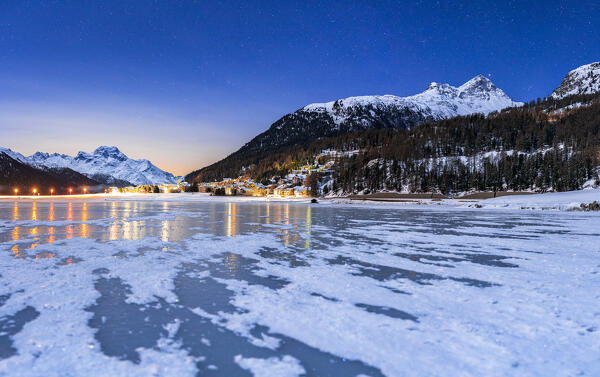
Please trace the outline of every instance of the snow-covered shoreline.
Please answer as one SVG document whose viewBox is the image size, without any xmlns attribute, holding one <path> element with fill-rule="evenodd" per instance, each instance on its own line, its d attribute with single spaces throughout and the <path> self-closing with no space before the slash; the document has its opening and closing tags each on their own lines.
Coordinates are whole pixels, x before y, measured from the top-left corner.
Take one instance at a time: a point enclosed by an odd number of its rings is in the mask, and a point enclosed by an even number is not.
<svg viewBox="0 0 600 377">
<path fill-rule="evenodd" d="M 422 199 L 408 199 L 400 201 L 358 200 L 341 197 L 337 198 L 318 198 L 318 205 L 352 205 L 399 208 L 414 207 L 422 208 L 428 206 L 451 208 L 469 208 L 536 210 L 579 210 L 582 204 L 589 204 L 595 201 L 600 202 L 600 188 L 566 192 L 505 196 L 489 199 L 444 199 L 440 200 Z M 0 196 L 0 200 L 44 200 L 63 201 L 96 199 L 98 200 L 139 201 L 199 202 L 209 201 L 222 202 L 281 202 L 307 204 L 311 202 L 311 198 L 287 198 L 236 196 L 213 196 L 203 193 L 138 194 L 125 193 L 127 194 L 97 194 L 62 196 Z"/>
<path fill-rule="evenodd" d="M 506 196 L 483 200 L 477 203 L 484 208 L 499 208 L 522 209 L 560 210 L 579 210 L 581 204 L 588 204 L 596 201 L 600 202 L 600 188 L 595 189 L 589 189 L 574 191 L 539 194 Z"/>
</svg>

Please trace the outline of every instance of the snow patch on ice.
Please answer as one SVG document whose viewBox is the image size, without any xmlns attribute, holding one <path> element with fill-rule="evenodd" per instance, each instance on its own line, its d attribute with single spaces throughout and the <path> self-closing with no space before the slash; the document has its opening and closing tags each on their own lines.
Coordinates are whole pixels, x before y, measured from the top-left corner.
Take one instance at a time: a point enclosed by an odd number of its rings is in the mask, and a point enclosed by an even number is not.
<svg viewBox="0 0 600 377">
<path fill-rule="evenodd" d="M 266 377 L 270 376 L 279 377 L 294 377 L 302 375 L 306 372 L 298 360 L 288 355 L 284 355 L 283 357 L 273 357 L 265 359 L 253 358 L 245 358 L 240 355 L 236 355 L 234 361 L 244 369 L 250 370 L 254 376 L 261 377 Z"/>
</svg>

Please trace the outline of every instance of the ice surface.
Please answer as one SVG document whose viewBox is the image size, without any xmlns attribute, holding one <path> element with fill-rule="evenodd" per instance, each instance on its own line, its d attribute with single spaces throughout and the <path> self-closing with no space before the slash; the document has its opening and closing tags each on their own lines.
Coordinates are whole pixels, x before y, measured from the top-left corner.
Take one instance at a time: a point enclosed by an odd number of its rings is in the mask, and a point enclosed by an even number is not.
<svg viewBox="0 0 600 377">
<path fill-rule="evenodd" d="M 201 196 L 172 196 L 169 202 L 150 195 L 104 200 L 0 200 L 0 375 L 14 376 L 113 375 L 167 375 L 280 376 L 284 375 L 465 376 L 599 375 L 600 311 L 595 303 L 600 299 L 600 215 L 596 213 L 477 209 L 454 206 L 379 206 L 292 202 L 239 201 Z"/>
</svg>

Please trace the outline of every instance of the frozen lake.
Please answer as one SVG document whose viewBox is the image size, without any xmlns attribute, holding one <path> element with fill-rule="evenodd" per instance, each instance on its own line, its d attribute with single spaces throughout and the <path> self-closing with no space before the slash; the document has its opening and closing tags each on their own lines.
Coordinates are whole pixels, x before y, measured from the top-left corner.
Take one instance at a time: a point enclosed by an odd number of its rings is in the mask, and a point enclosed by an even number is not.
<svg viewBox="0 0 600 377">
<path fill-rule="evenodd" d="M 484 210 L 432 206 L 408 207 L 212 201 L 182 202 L 90 199 L 86 200 L 0 201 L 0 376 L 213 376 L 485 376 L 600 376 L 600 214 L 571 212 Z"/>
</svg>

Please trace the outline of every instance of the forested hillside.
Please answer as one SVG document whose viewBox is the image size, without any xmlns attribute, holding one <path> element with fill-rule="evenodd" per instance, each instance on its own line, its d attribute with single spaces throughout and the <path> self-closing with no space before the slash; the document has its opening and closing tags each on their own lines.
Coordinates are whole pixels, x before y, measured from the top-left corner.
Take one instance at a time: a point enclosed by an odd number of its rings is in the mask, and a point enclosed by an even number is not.
<svg viewBox="0 0 600 377">
<path fill-rule="evenodd" d="M 523 104 L 514 101 L 484 76 L 479 75 L 458 87 L 432 82 L 424 92 L 408 97 L 399 97 L 391 95 L 377 95 L 350 97 L 324 103 L 313 103 L 283 117 L 271 125 L 269 129 L 258 135 L 232 154 L 218 162 L 188 174 L 186 181 L 201 181 L 221 179 L 231 171 L 237 172 L 243 167 L 240 162 L 256 160 L 255 157 L 277 152 L 287 147 L 306 144 L 322 138 L 334 137 L 348 133 L 362 130 L 391 128 L 396 129 L 407 129 L 429 121 L 435 121 L 461 115 L 480 113 L 486 114 L 509 107 L 519 106 Z"/>
<path fill-rule="evenodd" d="M 480 115 L 461 116 L 424 124 L 410 129 L 368 129 L 319 140 L 307 144 L 285 147 L 273 152 L 253 154 L 230 160 L 203 176 L 204 181 L 245 175 L 264 182 L 282 175 L 299 166 L 312 161 L 324 150 L 356 151 L 336 158 L 332 174 L 320 177 L 324 193 L 333 192 L 337 194 L 384 190 L 452 193 L 477 190 L 574 190 L 598 180 L 598 168 L 600 156 L 600 95 L 571 95 L 562 99 L 549 98 L 486 116 Z"/>
<path fill-rule="evenodd" d="M 381 131 L 357 135 L 333 147 L 339 150 L 361 149 L 361 153 L 341 158 L 336 162 L 333 179 L 325 190 L 341 193 L 387 190 L 415 192 L 441 192 L 445 194 L 469 191 L 535 190 L 540 191 L 552 190 L 561 191 L 580 189 L 586 183 L 597 184 L 600 153 L 600 103 L 592 97 L 581 96 L 559 101 L 548 100 L 540 104 L 531 104 L 521 109 L 514 109 L 486 117 L 475 115 L 428 123 L 408 131 Z M 570 110 L 562 110 L 574 104 L 586 104 Z M 562 109 L 557 112 L 551 109 Z"/>
</svg>

